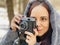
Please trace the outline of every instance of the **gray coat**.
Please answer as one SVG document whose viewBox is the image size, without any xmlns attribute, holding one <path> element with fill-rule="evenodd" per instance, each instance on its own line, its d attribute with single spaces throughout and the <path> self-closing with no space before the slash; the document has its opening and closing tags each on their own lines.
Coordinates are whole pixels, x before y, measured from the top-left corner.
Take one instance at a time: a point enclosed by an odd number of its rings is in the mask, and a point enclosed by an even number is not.
<svg viewBox="0 0 60 45">
<path fill-rule="evenodd" d="M 44 0 L 44 1 L 49 7 L 51 11 L 51 15 L 49 16 L 51 16 L 50 20 L 52 25 L 53 30 L 52 37 L 52 44 L 50 45 L 60 45 L 60 34 L 59 36 L 60 32 L 60 16 L 53 7 L 50 1 L 48 0 Z M 17 32 L 13 32 L 12 30 L 8 30 L 8 32 L 3 38 L 0 45 L 15 45 L 16 39 L 19 40 L 17 39 L 18 37 Z M 26 8 L 24 15 L 27 15 L 27 13 L 29 9 L 31 2 L 36 1 L 34 0 L 30 0 Z M 25 45 L 25 44 L 24 43 L 24 45 Z"/>
</svg>

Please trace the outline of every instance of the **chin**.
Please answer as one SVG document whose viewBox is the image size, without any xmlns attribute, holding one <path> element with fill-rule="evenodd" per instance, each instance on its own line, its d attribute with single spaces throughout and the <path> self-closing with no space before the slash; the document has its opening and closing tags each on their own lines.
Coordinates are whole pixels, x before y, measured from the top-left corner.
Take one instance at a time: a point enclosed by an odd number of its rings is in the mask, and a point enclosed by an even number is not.
<svg viewBox="0 0 60 45">
<path fill-rule="evenodd" d="M 41 36 L 40 37 L 44 35 L 40 34 L 37 36 Z"/>
<path fill-rule="evenodd" d="M 39 37 L 40 35 L 40 37 L 44 35 L 45 34 L 38 34 Z"/>
</svg>

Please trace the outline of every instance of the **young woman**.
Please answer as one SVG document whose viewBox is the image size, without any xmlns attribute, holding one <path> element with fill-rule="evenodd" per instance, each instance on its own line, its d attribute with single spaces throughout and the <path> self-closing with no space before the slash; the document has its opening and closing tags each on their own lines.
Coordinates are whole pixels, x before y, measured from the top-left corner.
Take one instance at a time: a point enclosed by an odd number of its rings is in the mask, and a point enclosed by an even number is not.
<svg viewBox="0 0 60 45">
<path fill-rule="evenodd" d="M 32 5 L 31 3 L 31 6 L 27 14 L 28 17 L 34 17 L 36 20 L 37 29 L 33 30 L 35 31 L 35 35 L 31 33 L 26 31 L 25 34 L 27 34 L 26 41 L 29 45 L 34 45 L 35 44 L 40 45 L 38 44 L 43 45 L 51 45 L 51 41 L 52 31 L 50 20 L 50 15 L 51 11 L 49 9 L 48 5 L 46 3 L 37 1 L 34 1 Z M 36 41 L 36 36 L 37 38 L 37 44 Z"/>
<path fill-rule="evenodd" d="M 49 5 L 43 0 L 39 1 L 40 0 L 37 0 L 32 2 L 28 5 L 30 6 L 26 6 L 28 7 L 26 11 L 25 12 L 26 17 L 34 17 L 36 20 L 37 30 L 36 28 L 34 29 L 33 29 L 35 33 L 36 34 L 30 33 L 32 32 L 25 31 L 25 34 L 27 34 L 25 42 L 27 43 L 22 43 L 19 45 L 51 45 L 51 41 L 52 31 L 53 31 L 51 25 L 50 19 L 51 17 L 50 18 L 51 14 L 52 10 L 51 12 Z M 3 43 L 4 41 L 3 45 L 5 44 L 8 45 L 13 45 L 15 39 L 16 40 L 18 37 L 18 33 L 17 35 L 16 29 L 17 27 L 20 31 L 20 27 L 15 23 L 16 21 L 19 25 L 21 18 L 24 16 L 18 15 L 14 17 L 11 22 L 11 26 L 12 30 L 9 30 L 8 34 L 5 38 L 6 41 L 7 39 L 6 43 L 4 40 Z"/>
</svg>

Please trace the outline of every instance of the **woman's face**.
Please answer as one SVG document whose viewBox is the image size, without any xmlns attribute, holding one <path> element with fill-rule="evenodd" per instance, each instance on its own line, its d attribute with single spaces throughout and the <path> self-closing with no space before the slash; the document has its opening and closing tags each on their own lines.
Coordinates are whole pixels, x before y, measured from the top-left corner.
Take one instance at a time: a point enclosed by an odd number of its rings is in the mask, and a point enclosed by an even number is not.
<svg viewBox="0 0 60 45">
<path fill-rule="evenodd" d="M 31 12 L 31 17 L 35 17 L 36 19 L 36 23 L 38 27 L 37 26 L 38 30 L 38 36 L 42 36 L 48 31 L 49 25 L 49 14 L 47 10 L 44 6 L 40 5 L 39 5 L 35 7 L 34 7 Z"/>
</svg>

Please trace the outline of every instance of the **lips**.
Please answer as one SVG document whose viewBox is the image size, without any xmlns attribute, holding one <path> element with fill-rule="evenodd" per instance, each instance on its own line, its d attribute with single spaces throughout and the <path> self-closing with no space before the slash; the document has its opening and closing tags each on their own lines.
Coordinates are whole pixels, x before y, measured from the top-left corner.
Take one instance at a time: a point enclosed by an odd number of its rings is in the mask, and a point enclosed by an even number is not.
<svg viewBox="0 0 60 45">
<path fill-rule="evenodd" d="M 42 31 L 41 26 L 40 28 L 39 26 L 37 31 L 40 32 Z"/>
<path fill-rule="evenodd" d="M 37 30 L 39 32 L 42 30 Z"/>
</svg>

